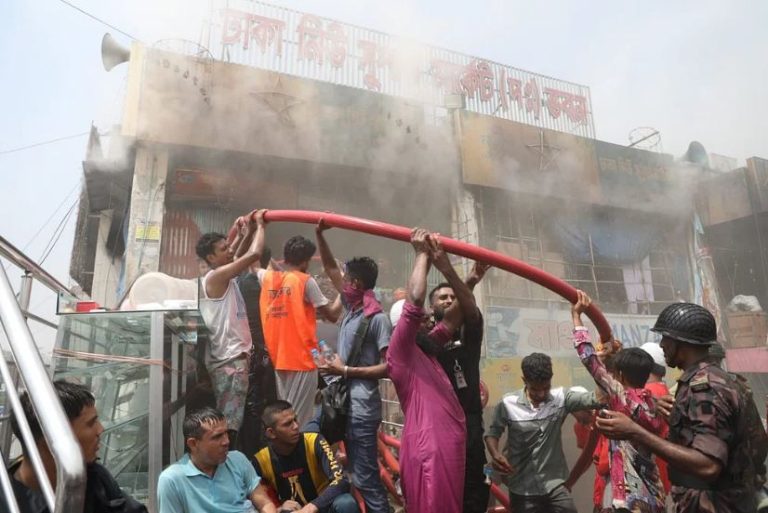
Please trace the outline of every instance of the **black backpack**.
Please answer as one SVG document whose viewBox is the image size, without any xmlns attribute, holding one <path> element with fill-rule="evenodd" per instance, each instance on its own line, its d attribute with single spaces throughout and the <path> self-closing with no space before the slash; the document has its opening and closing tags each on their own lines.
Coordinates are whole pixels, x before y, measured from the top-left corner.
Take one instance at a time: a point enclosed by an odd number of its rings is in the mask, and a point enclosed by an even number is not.
<svg viewBox="0 0 768 513">
<path fill-rule="evenodd" d="M 333 444 L 345 438 L 350 406 L 349 387 L 346 379 L 342 377 L 321 390 L 321 410 L 319 431 L 329 443 Z M 347 363 L 351 367 L 356 366 L 359 360 L 364 339 L 371 319 L 364 316 L 361 320 L 355 335 L 355 339 Z"/>
</svg>

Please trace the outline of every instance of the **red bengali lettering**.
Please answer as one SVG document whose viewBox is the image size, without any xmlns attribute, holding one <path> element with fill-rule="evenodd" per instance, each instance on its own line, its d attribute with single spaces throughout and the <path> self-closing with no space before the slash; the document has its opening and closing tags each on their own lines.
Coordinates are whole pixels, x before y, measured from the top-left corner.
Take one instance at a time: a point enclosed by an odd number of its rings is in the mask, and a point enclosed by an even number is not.
<svg viewBox="0 0 768 513">
<path fill-rule="evenodd" d="M 509 111 L 509 101 L 507 85 L 506 71 L 503 68 L 500 73 L 500 77 L 498 89 L 498 96 L 500 107 L 503 111 Z"/>
<path fill-rule="evenodd" d="M 560 117 L 563 112 L 569 120 L 576 123 L 585 123 L 587 119 L 586 98 L 583 96 L 570 93 L 563 91 L 550 88 L 545 88 L 544 92 L 547 98 L 546 102 L 547 108 L 551 116 L 556 119 Z"/>
<path fill-rule="evenodd" d="M 534 78 L 532 78 L 524 85 L 523 93 L 525 100 L 525 106 L 526 112 L 533 112 L 535 120 L 539 120 L 541 109 L 541 97 L 539 87 Z"/>
<path fill-rule="evenodd" d="M 222 44 L 242 43 L 243 49 L 247 50 L 251 41 L 255 41 L 264 54 L 269 46 L 275 45 L 278 57 L 282 54 L 282 32 L 285 26 L 283 21 L 247 13 L 242 11 L 230 9 L 225 9 L 221 11 L 224 16 L 222 38 Z"/>
<path fill-rule="evenodd" d="M 462 65 L 456 64 L 445 60 L 433 59 L 430 66 L 430 75 L 432 75 L 436 86 L 446 92 L 453 94 L 459 94 L 462 92 L 461 79 L 464 68 Z"/>
<path fill-rule="evenodd" d="M 325 59 L 329 59 L 332 66 L 336 68 L 342 67 L 346 63 L 347 49 L 347 37 L 341 24 L 334 22 L 330 22 L 325 29 L 322 20 L 318 17 L 306 14 L 302 16 L 296 31 L 298 35 L 298 58 L 302 60 L 315 61 L 321 66 Z"/>
<path fill-rule="evenodd" d="M 381 82 L 377 75 L 378 60 L 379 48 L 377 44 L 371 41 L 358 40 L 358 46 L 361 50 L 361 54 L 358 67 L 364 71 L 363 84 L 368 90 L 381 91 Z"/>
<path fill-rule="evenodd" d="M 523 107 L 523 93 L 522 84 L 521 80 L 511 77 L 507 78 L 507 83 L 509 91 L 509 96 L 512 101 L 518 103 L 518 107 Z"/>
<path fill-rule="evenodd" d="M 282 56 L 282 34 L 285 24 L 283 21 L 254 15 L 251 20 L 252 25 L 250 32 L 250 38 L 256 42 L 260 49 L 262 54 L 266 53 L 267 48 L 273 45 L 276 45 L 276 56 Z"/>
<path fill-rule="evenodd" d="M 347 53 L 347 38 L 343 28 L 338 22 L 333 22 L 328 25 L 325 35 L 328 47 L 327 50 L 332 66 L 336 68 L 341 68 L 345 64 Z"/>
<path fill-rule="evenodd" d="M 485 102 L 490 100 L 493 96 L 493 81 L 494 77 L 490 66 L 488 62 L 479 60 L 474 60 L 463 69 L 459 82 L 463 93 L 470 97 L 475 97 L 479 91 L 480 100 Z"/>
<path fill-rule="evenodd" d="M 305 59 L 310 61 L 317 60 L 318 64 L 322 65 L 324 53 L 323 48 L 324 32 L 322 28 L 322 22 L 320 18 L 310 15 L 303 15 L 296 30 L 298 34 L 298 59 Z"/>
</svg>

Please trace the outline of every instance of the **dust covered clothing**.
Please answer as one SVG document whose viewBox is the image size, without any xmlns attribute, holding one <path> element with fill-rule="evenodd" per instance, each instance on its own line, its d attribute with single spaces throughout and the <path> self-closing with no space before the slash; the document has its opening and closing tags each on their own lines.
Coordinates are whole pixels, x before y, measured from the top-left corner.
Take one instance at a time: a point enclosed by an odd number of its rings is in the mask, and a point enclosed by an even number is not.
<svg viewBox="0 0 768 513">
<path fill-rule="evenodd" d="M 748 513 L 756 510 L 752 445 L 748 439 L 745 419 L 748 408 L 747 399 L 734 381 L 723 369 L 705 359 L 687 369 L 679 379 L 674 406 L 669 418 L 669 442 L 692 448 L 722 463 L 722 470 L 716 482 L 707 483 L 670 465 L 669 473 L 672 484 L 672 495 L 677 513 Z"/>
<path fill-rule="evenodd" d="M 252 341 L 246 311 L 245 303 L 235 278 L 230 280 L 224 295 L 218 298 L 210 298 L 207 293 L 207 281 L 214 271 L 210 270 L 202 279 L 202 296 L 199 301 L 200 313 L 210 332 L 209 341 L 206 347 L 205 364 L 211 379 L 217 407 L 226 416 L 229 428 L 233 430 L 239 430 L 243 420 L 246 395 L 248 387 L 248 364 L 252 347 Z"/>
</svg>

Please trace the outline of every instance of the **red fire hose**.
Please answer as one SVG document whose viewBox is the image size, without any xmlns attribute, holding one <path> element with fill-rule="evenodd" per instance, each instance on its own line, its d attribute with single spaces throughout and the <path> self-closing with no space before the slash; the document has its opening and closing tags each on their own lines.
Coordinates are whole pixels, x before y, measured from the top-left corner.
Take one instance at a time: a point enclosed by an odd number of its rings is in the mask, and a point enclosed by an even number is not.
<svg viewBox="0 0 768 513">
<path fill-rule="evenodd" d="M 577 299 L 576 289 L 564 281 L 533 266 L 497 252 L 446 237 L 441 235 L 440 239 L 445 251 L 457 255 L 488 264 L 528 279 L 558 294 L 570 302 L 575 303 Z M 410 242 L 411 229 L 386 223 L 332 213 L 295 210 L 270 210 L 264 215 L 267 222 L 292 222 L 316 224 L 322 219 L 328 226 L 371 234 L 405 242 Z M 607 341 L 611 339 L 611 328 L 604 316 L 593 303 L 585 312 L 594 324 L 602 340 Z"/>
</svg>

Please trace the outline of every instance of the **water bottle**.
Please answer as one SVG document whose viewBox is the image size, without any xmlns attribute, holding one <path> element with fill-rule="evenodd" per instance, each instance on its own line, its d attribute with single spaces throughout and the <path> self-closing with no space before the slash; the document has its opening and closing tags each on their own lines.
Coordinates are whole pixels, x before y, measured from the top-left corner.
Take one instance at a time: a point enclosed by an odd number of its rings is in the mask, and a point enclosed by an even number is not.
<svg viewBox="0 0 768 513">
<path fill-rule="evenodd" d="M 334 352 L 333 350 L 324 339 L 319 341 L 319 349 L 322 356 L 326 362 L 331 362 L 334 358 Z"/>
<path fill-rule="evenodd" d="M 313 348 L 310 352 L 313 360 L 317 367 L 321 366 L 325 364 L 325 361 L 323 357 L 319 352 L 317 349 Z"/>
<path fill-rule="evenodd" d="M 493 472 L 493 468 L 490 464 L 486 464 L 483 469 L 485 477 L 485 484 L 490 486 L 492 483 L 492 479 L 491 479 Z"/>
<path fill-rule="evenodd" d="M 314 362 L 319 367 L 326 364 L 327 361 L 323 355 L 327 353 L 324 350 L 322 355 L 317 349 L 313 348 L 310 352 Z M 341 379 L 341 376 L 331 375 L 325 375 L 321 378 L 329 385 Z M 333 352 L 327 345 L 325 341 L 321 341 L 322 346 L 326 346 L 323 348 L 330 351 L 331 359 L 333 356 Z"/>
</svg>

